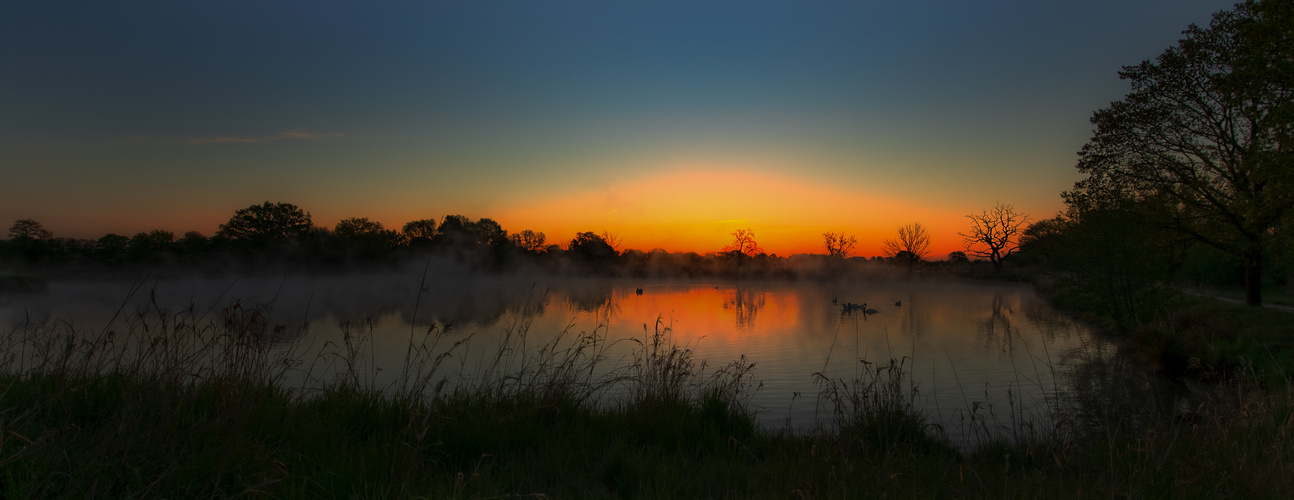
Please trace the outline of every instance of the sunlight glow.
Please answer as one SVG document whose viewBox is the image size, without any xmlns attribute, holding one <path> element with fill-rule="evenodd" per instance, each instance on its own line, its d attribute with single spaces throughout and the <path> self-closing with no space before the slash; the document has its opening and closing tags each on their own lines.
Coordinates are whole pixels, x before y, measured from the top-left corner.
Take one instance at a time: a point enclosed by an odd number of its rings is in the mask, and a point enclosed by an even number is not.
<svg viewBox="0 0 1294 500">
<path fill-rule="evenodd" d="M 659 173 L 615 182 L 597 190 L 576 193 L 517 207 L 500 214 L 497 219 L 506 228 L 516 231 L 529 228 L 548 232 L 550 242 L 563 243 L 579 231 L 609 232 L 622 238 L 622 249 L 713 252 L 731 242 L 733 230 L 752 228 L 761 247 L 767 252 L 785 255 L 797 253 L 824 253 L 821 233 L 829 231 L 853 234 L 860 240 L 855 255 L 878 255 L 882 240 L 892 238 L 896 226 L 919 220 L 932 231 L 934 259 L 957 248 L 953 241 L 959 224 L 957 218 L 877 193 L 863 190 L 848 192 L 829 186 L 829 178 L 812 182 L 715 163 L 682 163 L 654 170 Z"/>
</svg>

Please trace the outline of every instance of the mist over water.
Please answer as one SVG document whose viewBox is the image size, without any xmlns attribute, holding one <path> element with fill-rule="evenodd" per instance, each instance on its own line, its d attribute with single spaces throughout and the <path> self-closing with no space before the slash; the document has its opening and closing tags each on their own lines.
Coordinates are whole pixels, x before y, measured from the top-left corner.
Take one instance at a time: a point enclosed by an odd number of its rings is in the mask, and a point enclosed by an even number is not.
<svg viewBox="0 0 1294 500">
<path fill-rule="evenodd" d="M 688 346 L 712 370 L 743 356 L 755 363 L 754 378 L 763 384 L 748 400 L 765 426 L 811 430 L 829 415 L 820 403 L 813 373 L 850 381 L 872 368 L 858 360 L 881 364 L 900 358 L 917 393 L 916 404 L 956 439 L 968 433 L 970 414 L 1007 428 L 1011 417 L 1032 419 L 1042 428 L 1054 409 L 1064 407 L 1064 372 L 1076 355 L 1101 343 L 1089 329 L 1055 312 L 1027 285 L 990 282 L 888 279 L 837 282 L 755 281 L 717 282 L 560 278 L 538 274 L 488 275 L 445 267 L 409 269 L 358 274 L 265 276 L 232 278 L 138 278 L 134 280 L 53 281 L 45 292 L 0 295 L 0 319 L 8 331 L 30 318 L 55 317 L 81 330 L 100 332 L 122 327 L 131 315 L 194 310 L 198 316 L 218 321 L 225 307 L 264 304 L 268 323 L 286 325 L 284 343 L 292 339 L 310 351 L 339 340 L 343 331 L 371 333 L 366 371 L 379 386 L 399 376 L 410 338 L 436 331 L 447 343 L 466 341 L 442 369 L 448 377 L 469 378 L 487 364 L 504 334 L 525 333 L 528 345 L 539 345 L 560 335 L 604 334 L 609 345 L 605 370 L 625 362 L 637 340 L 667 328 L 672 341 Z M 845 305 L 851 303 L 877 310 L 871 315 Z"/>
</svg>

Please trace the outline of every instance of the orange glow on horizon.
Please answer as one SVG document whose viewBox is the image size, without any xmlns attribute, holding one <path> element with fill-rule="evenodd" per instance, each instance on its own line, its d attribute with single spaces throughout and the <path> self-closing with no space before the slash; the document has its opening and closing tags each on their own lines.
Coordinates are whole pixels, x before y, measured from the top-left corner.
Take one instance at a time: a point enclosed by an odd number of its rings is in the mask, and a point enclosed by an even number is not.
<svg viewBox="0 0 1294 500">
<path fill-rule="evenodd" d="M 918 221 L 926 227 L 932 238 L 930 258 L 941 259 L 950 251 L 961 249 L 961 237 L 956 234 L 964 223 L 964 217 L 872 192 L 847 192 L 822 184 L 813 184 L 781 176 L 697 165 L 683 165 L 655 175 L 611 184 L 600 189 L 531 203 L 501 213 L 496 220 L 511 232 L 529 229 L 545 232 L 550 243 L 564 244 L 580 231 L 609 232 L 621 239 L 621 248 L 647 251 L 658 248 L 673 252 L 715 253 L 733 241 L 732 233 L 739 229 L 751 228 L 760 247 L 767 253 L 785 256 L 800 253 L 824 253 L 823 232 L 842 232 L 859 240 L 851 255 L 880 256 L 884 239 L 896 237 L 898 226 Z"/>
<path fill-rule="evenodd" d="M 674 328 L 676 333 L 684 335 L 676 341 L 697 342 L 703 335 L 713 339 L 717 336 L 750 334 L 795 329 L 802 315 L 798 294 L 773 293 L 769 290 L 726 287 L 708 287 L 673 287 L 647 287 L 643 295 L 626 294 L 614 300 L 616 318 L 622 318 L 625 331 L 641 320 L 660 316 L 664 326 Z M 653 330 L 653 325 L 646 324 L 647 331 Z"/>
</svg>

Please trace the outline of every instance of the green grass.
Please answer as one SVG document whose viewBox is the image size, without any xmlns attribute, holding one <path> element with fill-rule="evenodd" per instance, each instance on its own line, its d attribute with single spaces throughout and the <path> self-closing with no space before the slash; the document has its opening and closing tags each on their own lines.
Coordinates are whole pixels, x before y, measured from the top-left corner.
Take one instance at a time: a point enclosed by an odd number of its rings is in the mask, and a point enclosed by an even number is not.
<svg viewBox="0 0 1294 500">
<path fill-rule="evenodd" d="M 411 340 L 409 366 L 401 383 L 375 387 L 360 374 L 366 332 L 348 332 L 326 352 L 312 354 L 279 342 L 253 306 L 227 308 L 219 320 L 157 311 L 134 318 L 131 328 L 108 336 L 49 321 L 26 324 L 8 333 L 0 352 L 10 369 L 0 376 L 0 494 L 5 498 L 175 498 L 243 496 L 281 498 L 811 498 L 896 497 L 937 498 L 1242 497 L 1278 498 L 1294 488 L 1294 412 L 1289 387 L 1275 388 L 1252 369 L 1221 374 L 1193 408 L 1154 415 L 1140 424 L 1112 418 L 1081 433 L 1001 435 L 969 451 L 949 445 L 913 406 L 903 360 L 861 364 L 856 380 L 818 378 L 819 397 L 827 403 L 832 419 L 814 433 L 762 428 L 743 402 L 754 387 L 754 366 L 743 358 L 714 371 L 693 360 L 689 346 L 675 344 L 664 326 L 634 342 L 632 359 L 595 377 L 589 368 L 603 361 L 605 340 L 595 335 L 563 338 L 511 352 L 514 367 L 444 389 L 441 356 L 458 348 L 433 333 Z M 1244 318 L 1234 344 L 1269 340 L 1283 354 L 1277 318 L 1199 309 L 1225 326 Z M 341 371 L 311 386 L 286 390 L 280 381 L 313 357 Z M 505 334 L 511 340 L 525 337 L 524 321 Z M 1204 338 L 1222 331 L 1194 324 Z"/>
</svg>

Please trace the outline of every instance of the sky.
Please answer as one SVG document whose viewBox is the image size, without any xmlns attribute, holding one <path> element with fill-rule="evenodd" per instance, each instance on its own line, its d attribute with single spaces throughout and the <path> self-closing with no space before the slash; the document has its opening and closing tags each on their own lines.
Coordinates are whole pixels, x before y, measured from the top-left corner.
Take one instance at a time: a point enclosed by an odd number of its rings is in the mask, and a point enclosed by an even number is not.
<svg viewBox="0 0 1294 500">
<path fill-rule="evenodd" d="M 769 254 L 823 253 L 822 232 L 857 236 L 856 255 L 875 256 L 900 225 L 917 222 L 929 229 L 935 259 L 961 248 L 968 215 L 1005 202 L 1038 221 L 1063 210 L 1060 194 L 1080 178 L 1074 155 L 1091 136 L 1090 114 L 1129 92 L 1119 68 L 1157 57 L 1192 23 L 1203 25 L 1233 2 L 1200 0 L 1044 2 L 1032 1 L 424 1 L 414 2 L 242 1 L 168 2 L 4 2 L 0 10 L 0 222 L 33 218 L 60 237 L 88 238 L 158 229 L 212 233 L 238 209 L 266 201 L 296 203 L 324 227 L 348 217 L 366 217 L 397 229 L 407 221 L 456 214 L 494 219 L 512 233 L 531 228 L 562 244 L 581 231 L 613 233 L 626 249 L 711 252 L 731 242 L 734 230 L 749 228 Z"/>
</svg>

